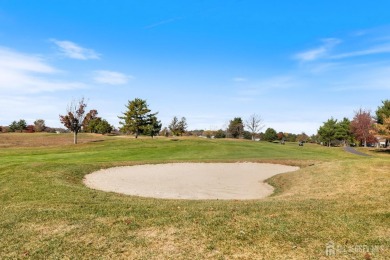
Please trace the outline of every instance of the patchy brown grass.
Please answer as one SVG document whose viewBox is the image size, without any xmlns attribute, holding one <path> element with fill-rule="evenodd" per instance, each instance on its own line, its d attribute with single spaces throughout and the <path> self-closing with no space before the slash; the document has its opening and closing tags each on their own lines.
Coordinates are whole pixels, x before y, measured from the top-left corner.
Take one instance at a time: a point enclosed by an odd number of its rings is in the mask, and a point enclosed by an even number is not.
<svg viewBox="0 0 390 260">
<path fill-rule="evenodd" d="M 69 133 L 56 134 L 52 133 L 0 133 L 0 148 L 18 148 L 29 147 L 53 147 L 58 146 L 69 145 L 73 144 L 73 134 Z M 92 142 L 98 142 L 106 139 L 108 137 L 98 134 L 86 134 L 82 133 L 78 135 L 78 143 L 82 144 Z"/>
<path fill-rule="evenodd" d="M 223 140 L 183 139 L 173 142 L 168 139 L 154 140 L 146 139 L 136 140 L 95 135 L 80 135 L 81 145 L 72 146 L 72 135 L 47 135 L 48 141 L 38 140 L 45 134 L 0 134 L 0 141 L 11 145 L 0 148 L 0 258 L 9 259 L 182 259 L 365 259 L 367 251 L 340 252 L 336 257 L 326 257 L 325 246 L 330 240 L 346 248 L 357 245 L 380 246 L 380 251 L 368 253 L 372 259 L 390 259 L 390 158 L 386 153 L 365 158 L 345 153 L 340 149 L 307 145 L 302 148 L 292 144 L 283 146 L 258 142 L 232 142 Z M 89 189 L 82 184 L 83 175 L 104 167 L 148 163 L 168 162 L 194 161 L 221 162 L 245 161 L 282 163 L 301 166 L 301 170 L 272 177 L 269 182 L 277 188 L 276 194 L 263 200 L 235 201 L 198 201 L 150 199 L 103 192 Z"/>
</svg>

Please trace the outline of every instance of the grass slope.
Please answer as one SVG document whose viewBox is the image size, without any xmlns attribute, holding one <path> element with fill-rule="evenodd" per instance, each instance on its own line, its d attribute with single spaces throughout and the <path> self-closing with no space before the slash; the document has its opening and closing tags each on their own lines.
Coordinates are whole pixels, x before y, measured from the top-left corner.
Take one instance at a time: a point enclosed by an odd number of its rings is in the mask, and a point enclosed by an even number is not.
<svg viewBox="0 0 390 260">
<path fill-rule="evenodd" d="M 372 152 L 373 156 L 364 158 L 349 154 L 338 148 L 328 148 L 315 145 L 300 147 L 296 144 L 281 145 L 261 142 L 184 138 L 174 142 L 170 139 L 135 139 L 89 135 L 80 135 L 81 144 L 74 146 L 70 135 L 26 134 L 0 134 L 0 258 L 85 258 L 160 259 L 164 258 L 187 259 L 232 259 L 326 259 L 325 244 L 332 240 L 338 248 L 336 257 L 340 259 L 390 259 L 390 154 Z M 302 166 L 300 171 L 274 176 L 268 181 L 277 188 L 275 195 L 263 200 L 239 201 L 195 201 L 150 199 L 97 191 L 86 188 L 82 183 L 83 176 L 98 169 L 112 166 L 148 163 L 179 162 L 184 161 L 227 162 L 244 161 L 281 163 Z"/>
</svg>

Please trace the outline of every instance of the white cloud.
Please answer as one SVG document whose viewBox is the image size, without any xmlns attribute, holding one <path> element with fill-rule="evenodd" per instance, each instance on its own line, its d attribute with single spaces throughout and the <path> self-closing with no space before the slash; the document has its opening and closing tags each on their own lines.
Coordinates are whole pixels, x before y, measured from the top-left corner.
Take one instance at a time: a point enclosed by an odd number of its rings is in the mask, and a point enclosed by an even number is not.
<svg viewBox="0 0 390 260">
<path fill-rule="evenodd" d="M 325 55 L 327 51 L 327 49 L 323 46 L 321 46 L 321 47 L 303 52 L 295 55 L 295 58 L 302 61 L 310 61 L 315 60 Z"/>
<path fill-rule="evenodd" d="M 123 73 L 116 72 L 114 71 L 100 70 L 94 72 L 94 78 L 93 78 L 96 83 L 102 84 L 117 85 L 121 85 L 126 84 L 130 81 L 129 80 L 133 78 L 133 76 L 123 74 Z"/>
<path fill-rule="evenodd" d="M 2 47 L 0 47 L 0 93 L 7 90 L 7 94 L 12 93 L 28 93 L 51 92 L 61 90 L 66 90 L 85 87 L 84 83 L 74 82 L 64 82 L 50 79 L 51 76 L 59 72 L 60 71 L 48 64 L 41 57 L 34 55 L 20 53 L 16 51 Z"/>
<path fill-rule="evenodd" d="M 337 45 L 341 43 L 341 40 L 333 38 L 332 38 L 321 40 L 323 41 L 323 45 L 322 45 L 317 48 L 305 51 L 294 55 L 294 58 L 299 60 L 303 62 L 314 61 L 327 56 L 332 49 Z"/>
<path fill-rule="evenodd" d="M 246 78 L 240 77 L 237 77 L 233 78 L 233 81 L 238 82 L 245 82 L 248 80 Z"/>
<path fill-rule="evenodd" d="M 74 59 L 84 60 L 95 59 L 100 59 L 100 54 L 97 53 L 92 49 L 83 48 L 75 43 L 70 41 L 60 41 L 55 39 L 51 39 L 52 42 L 56 44 L 59 49 L 60 52 L 67 57 Z"/>
<path fill-rule="evenodd" d="M 45 63 L 43 59 L 36 55 L 28 55 L 16 52 L 8 48 L 0 47 L 0 68 L 7 68 L 11 70 L 16 70 L 28 72 L 47 73 L 52 73 L 57 71 L 56 69 L 49 65 Z"/>
<path fill-rule="evenodd" d="M 323 45 L 316 48 L 299 53 L 294 55 L 293 57 L 298 60 L 302 62 L 316 61 L 321 60 L 338 60 L 356 57 L 372 55 L 379 54 L 383 54 L 390 53 L 390 44 L 388 36 L 376 37 L 375 39 L 369 38 L 369 35 L 365 35 L 368 33 L 362 31 L 358 33 L 353 34 L 353 41 L 343 41 L 344 49 L 348 49 L 348 52 L 335 53 L 333 48 L 343 42 L 339 39 L 331 38 L 323 40 Z M 380 42 L 383 44 L 372 45 L 373 40 L 375 42 Z"/>
<path fill-rule="evenodd" d="M 376 46 L 363 50 L 351 52 L 344 53 L 336 55 L 331 56 L 330 58 L 335 59 L 351 58 L 353 57 L 364 56 L 369 55 L 386 53 L 390 53 L 390 44 L 385 44 L 387 45 Z"/>
</svg>

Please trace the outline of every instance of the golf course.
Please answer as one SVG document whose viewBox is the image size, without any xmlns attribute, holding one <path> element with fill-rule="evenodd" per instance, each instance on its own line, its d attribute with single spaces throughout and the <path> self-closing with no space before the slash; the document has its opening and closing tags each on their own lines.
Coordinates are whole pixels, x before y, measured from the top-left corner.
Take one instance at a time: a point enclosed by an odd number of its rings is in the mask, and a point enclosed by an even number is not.
<svg viewBox="0 0 390 260">
<path fill-rule="evenodd" d="M 325 147 L 315 144 L 300 146 L 296 143 L 280 144 L 242 140 L 221 140 L 192 137 L 168 138 L 137 138 L 83 134 L 79 134 L 79 144 L 73 146 L 71 134 L 24 133 L 0 134 L 0 259 L 230 259 L 390 259 L 390 151 L 363 148 L 356 149 L 371 156 L 361 156 L 347 152 L 341 147 Z M 173 163 L 234 163 L 238 162 L 267 163 L 300 167 L 296 171 L 275 175 L 265 181 L 275 188 L 272 195 L 262 199 L 240 200 L 197 200 L 149 198 L 96 190 L 87 187 L 83 182 L 86 175 L 99 170 L 120 166 Z"/>
</svg>

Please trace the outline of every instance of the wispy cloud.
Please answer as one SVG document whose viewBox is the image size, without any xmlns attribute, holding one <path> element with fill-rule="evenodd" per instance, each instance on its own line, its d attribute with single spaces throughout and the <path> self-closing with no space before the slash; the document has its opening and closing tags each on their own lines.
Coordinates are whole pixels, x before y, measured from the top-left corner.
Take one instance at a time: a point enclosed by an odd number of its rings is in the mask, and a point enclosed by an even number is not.
<svg viewBox="0 0 390 260">
<path fill-rule="evenodd" d="M 322 40 L 323 44 L 320 46 L 314 49 L 308 50 L 294 55 L 294 58 L 303 62 L 312 61 L 314 61 L 327 56 L 332 49 L 337 45 L 341 43 L 341 40 L 334 38 L 330 38 Z"/>
<path fill-rule="evenodd" d="M 72 59 L 85 60 L 96 59 L 100 59 L 100 54 L 99 54 L 92 49 L 88 49 L 80 46 L 73 42 L 69 41 L 62 41 L 54 39 L 51 39 L 51 43 L 52 41 L 58 48 L 61 53 L 65 56 Z"/>
<path fill-rule="evenodd" d="M 232 81 L 237 82 L 245 82 L 249 80 L 246 78 L 240 77 L 236 77 L 232 79 L 234 80 Z"/>
<path fill-rule="evenodd" d="M 301 52 L 297 54 L 293 55 L 293 57 L 301 62 L 314 62 L 318 61 L 323 62 L 327 60 L 340 60 L 358 57 L 390 53 L 390 38 L 388 34 L 388 29 L 384 32 L 381 30 L 370 29 L 372 30 L 363 30 L 355 32 L 341 39 L 331 38 L 323 40 L 323 44 L 316 48 Z"/>
<path fill-rule="evenodd" d="M 175 22 L 178 20 L 183 19 L 180 17 L 176 17 L 172 18 L 159 21 L 155 23 L 145 26 L 144 29 L 150 29 L 163 25 Z"/>
<path fill-rule="evenodd" d="M 123 73 L 116 72 L 114 71 L 100 70 L 94 72 L 94 76 L 93 78 L 96 83 L 102 84 L 117 85 L 121 85 L 126 84 L 128 83 L 130 79 L 135 78 L 132 76 L 123 74 Z"/>
<path fill-rule="evenodd" d="M 61 90 L 67 90 L 86 87 L 83 83 L 62 81 L 51 79 L 51 76 L 58 74 L 59 70 L 50 65 L 43 59 L 37 55 L 25 54 L 6 48 L 0 46 L 0 92 L 7 91 L 7 94 L 11 93 L 28 93 L 51 92 Z"/>
<path fill-rule="evenodd" d="M 371 55 L 375 54 L 379 54 L 390 53 L 390 44 L 386 44 L 384 45 L 376 46 L 363 50 L 356 51 L 352 52 L 348 52 L 335 55 L 334 55 L 329 58 L 334 59 L 339 59 L 356 57 L 361 56 Z"/>
<path fill-rule="evenodd" d="M 57 71 L 56 69 L 49 65 L 44 62 L 44 59 L 37 55 L 28 55 L 20 53 L 4 47 L 0 47 L 0 69 L 5 69 L 23 71 L 27 72 L 46 73 L 52 73 Z M 1 76 L 5 76 L 3 72 Z"/>
<path fill-rule="evenodd" d="M 390 41 L 388 35 L 388 29 L 384 30 L 376 28 L 359 31 L 345 36 L 342 40 L 334 39 L 328 40 L 320 47 L 314 50 L 300 53 L 294 56 L 301 61 L 312 61 L 301 64 L 293 73 L 297 78 L 306 79 L 307 83 L 311 85 L 316 85 L 318 89 L 331 92 L 346 92 L 359 89 L 364 91 L 373 90 L 379 91 L 384 90 L 388 91 L 390 88 L 390 64 L 386 54 L 390 54 Z M 337 49 L 333 48 L 337 45 L 339 45 Z"/>
</svg>

